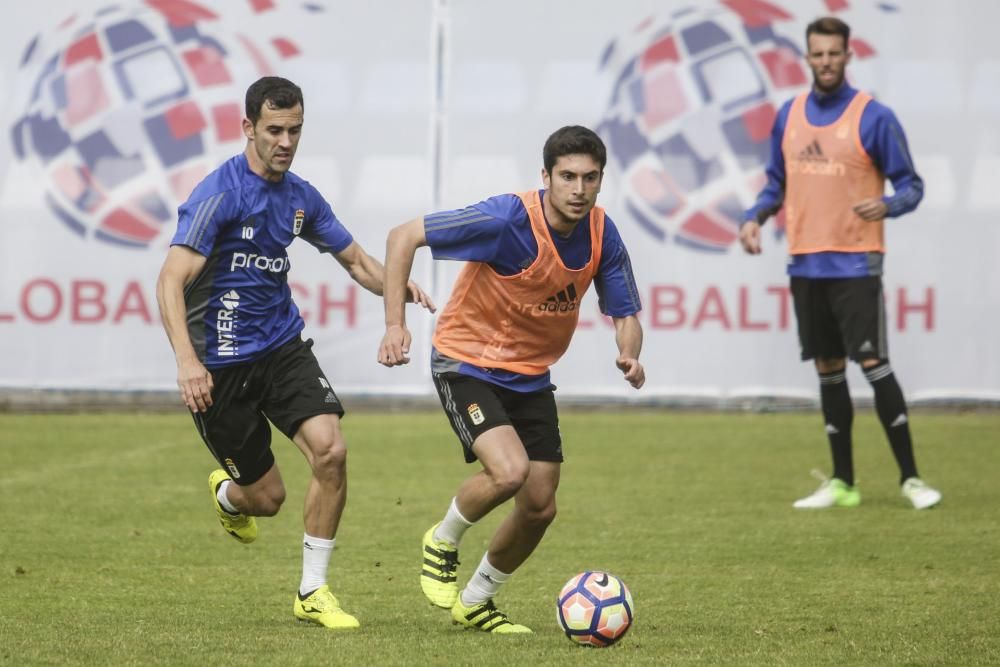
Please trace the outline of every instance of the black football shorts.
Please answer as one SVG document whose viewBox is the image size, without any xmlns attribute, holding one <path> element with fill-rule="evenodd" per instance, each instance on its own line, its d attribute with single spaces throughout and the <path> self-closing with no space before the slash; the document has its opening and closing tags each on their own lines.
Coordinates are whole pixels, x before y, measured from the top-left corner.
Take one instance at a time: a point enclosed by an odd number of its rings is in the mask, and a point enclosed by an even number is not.
<svg viewBox="0 0 1000 667">
<path fill-rule="evenodd" d="M 859 278 L 827 279 L 791 278 L 791 290 L 797 320 L 802 360 L 847 358 L 858 362 L 869 359 L 888 359 L 885 303 L 880 275 Z"/>
<path fill-rule="evenodd" d="M 563 458 L 556 405 L 552 389 L 529 392 L 519 392 L 456 372 L 433 373 L 433 380 L 443 407 L 455 432 L 462 444 L 466 462 L 474 462 L 477 458 L 472 449 L 472 445 L 480 435 L 497 426 L 510 425 L 514 428 L 528 455 L 529 460 L 540 461 L 562 462 Z"/>
<path fill-rule="evenodd" d="M 268 420 L 291 440 L 305 419 L 322 414 L 344 415 L 344 410 L 311 349 L 314 342 L 297 337 L 256 361 L 211 370 L 214 386 L 212 394 L 213 404 L 205 413 L 192 413 L 201 436 L 208 448 L 237 484 L 248 485 L 257 481 L 275 464 L 271 446 L 271 431 Z"/>
</svg>

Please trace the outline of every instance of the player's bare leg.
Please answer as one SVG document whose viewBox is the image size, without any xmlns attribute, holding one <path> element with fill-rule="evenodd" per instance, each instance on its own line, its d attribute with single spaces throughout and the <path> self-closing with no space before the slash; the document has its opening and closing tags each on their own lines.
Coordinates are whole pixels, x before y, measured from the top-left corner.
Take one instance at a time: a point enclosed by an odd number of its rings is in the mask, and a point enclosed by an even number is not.
<svg viewBox="0 0 1000 667">
<path fill-rule="evenodd" d="M 489 430 L 478 437 L 471 448 L 483 466 L 483 470 L 466 479 L 460 487 L 456 495 L 456 502 L 460 511 L 471 522 L 477 521 L 518 493 L 529 476 L 530 463 L 521 441 L 513 427 L 504 425 Z"/>
<path fill-rule="evenodd" d="M 286 493 L 279 467 L 275 464 L 258 480 L 251 485 L 241 486 L 234 483 L 227 484 L 225 492 L 229 501 L 240 513 L 250 516 L 268 517 L 277 515 L 286 497 Z"/>
<path fill-rule="evenodd" d="M 505 614 L 495 607 L 493 599 L 510 576 L 530 555 L 538 545 L 556 514 L 555 496 L 560 474 L 560 463 L 534 461 L 529 463 L 528 476 L 515 495 L 514 508 L 495 533 L 490 545 L 452 610 L 453 619 L 459 624 L 494 633 L 525 633 L 531 631 L 526 626 L 511 623 Z"/>
<path fill-rule="evenodd" d="M 300 427 L 294 438 L 296 444 L 306 457 L 312 471 L 304 506 L 304 526 L 307 534 L 330 540 L 335 536 L 346 502 L 347 481 L 346 476 L 346 465 L 347 449 L 341 432 L 339 416 L 332 414 L 324 414 L 307 419 Z"/>
<path fill-rule="evenodd" d="M 258 530 L 255 516 L 273 516 L 278 512 L 285 497 L 285 491 L 277 466 L 272 464 L 271 469 L 260 479 L 250 485 L 242 487 L 236 484 L 225 469 L 219 468 L 210 473 L 208 482 L 213 501 L 220 523 L 226 532 L 242 543 L 249 543 L 257 540 Z"/>
<path fill-rule="evenodd" d="M 342 610 L 339 603 L 330 590 L 326 580 L 329 563 L 335 544 L 335 537 L 346 501 L 346 447 L 340 428 L 340 421 L 338 415 L 324 414 L 305 420 L 293 439 L 309 462 L 312 472 L 304 504 L 303 573 L 299 593 L 294 602 L 293 611 L 297 618 L 333 629 L 351 629 L 359 627 L 357 619 Z"/>
<path fill-rule="evenodd" d="M 432 605 L 447 609 L 453 608 L 459 594 L 457 581 L 458 543 L 467 528 L 517 493 L 527 478 L 530 469 L 526 451 L 512 426 L 502 425 L 484 432 L 474 442 L 473 449 L 484 469 L 466 479 L 460 487 L 443 521 L 431 527 L 423 536 L 422 545 L 421 590 Z"/>
<path fill-rule="evenodd" d="M 561 464 L 555 462 L 531 461 L 529 477 L 516 495 L 514 508 L 501 524 L 490 543 L 487 554 L 490 563 L 502 572 L 512 573 L 528 558 L 540 542 L 556 515 L 556 492 L 560 478 Z"/>
</svg>

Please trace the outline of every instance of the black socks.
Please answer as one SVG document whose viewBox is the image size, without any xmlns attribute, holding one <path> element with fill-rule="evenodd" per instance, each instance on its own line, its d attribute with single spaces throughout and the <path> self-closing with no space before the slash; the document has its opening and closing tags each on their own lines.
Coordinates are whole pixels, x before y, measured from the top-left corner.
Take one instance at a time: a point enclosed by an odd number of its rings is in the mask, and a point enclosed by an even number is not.
<svg viewBox="0 0 1000 667">
<path fill-rule="evenodd" d="M 874 391 L 875 405 L 878 416 L 887 436 L 901 474 L 900 483 L 911 477 L 918 477 L 917 473 L 908 421 L 907 407 L 900 387 L 888 361 L 882 361 L 877 365 L 863 370 Z"/>
<path fill-rule="evenodd" d="M 833 476 L 850 486 L 854 486 L 854 477 L 852 447 L 853 406 L 847 385 L 846 370 L 819 374 L 821 405 L 833 460 Z"/>
</svg>

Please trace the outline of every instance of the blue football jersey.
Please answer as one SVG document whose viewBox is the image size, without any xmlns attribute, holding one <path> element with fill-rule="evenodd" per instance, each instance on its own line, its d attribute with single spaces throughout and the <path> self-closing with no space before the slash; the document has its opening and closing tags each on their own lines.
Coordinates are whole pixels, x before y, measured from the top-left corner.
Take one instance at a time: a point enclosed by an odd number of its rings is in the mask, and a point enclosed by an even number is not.
<svg viewBox="0 0 1000 667">
<path fill-rule="evenodd" d="M 293 300 L 287 278 L 290 265 L 287 249 L 296 237 L 302 238 L 324 253 L 338 253 L 348 247 L 354 239 L 335 216 L 330 206 L 312 185 L 288 171 L 280 182 L 270 182 L 252 172 L 243 153 L 228 160 L 204 179 L 178 209 L 179 221 L 171 245 L 186 245 L 208 259 L 201 273 L 185 288 L 188 330 L 195 349 L 206 367 L 213 368 L 254 361 L 300 334 L 305 325 Z"/>
</svg>

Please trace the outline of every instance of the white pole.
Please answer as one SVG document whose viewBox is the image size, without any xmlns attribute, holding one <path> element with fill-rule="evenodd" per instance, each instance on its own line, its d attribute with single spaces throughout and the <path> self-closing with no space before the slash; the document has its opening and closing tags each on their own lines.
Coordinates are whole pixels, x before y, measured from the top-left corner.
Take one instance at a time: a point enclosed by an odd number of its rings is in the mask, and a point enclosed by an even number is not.
<svg viewBox="0 0 1000 667">
<path fill-rule="evenodd" d="M 433 96 L 430 117 L 430 141 L 432 204 L 432 210 L 437 211 L 443 208 L 446 160 L 447 134 L 447 118 L 449 98 L 450 56 L 448 34 L 450 23 L 448 0 L 432 0 L 433 4 L 431 34 L 431 60 L 432 92 Z M 438 262 L 431 261 L 428 288 L 439 308 L 443 307 L 446 297 L 444 281 L 444 271 Z M 425 319 L 428 323 L 423 340 L 429 342 L 432 337 L 436 319 L 432 317 Z"/>
</svg>

